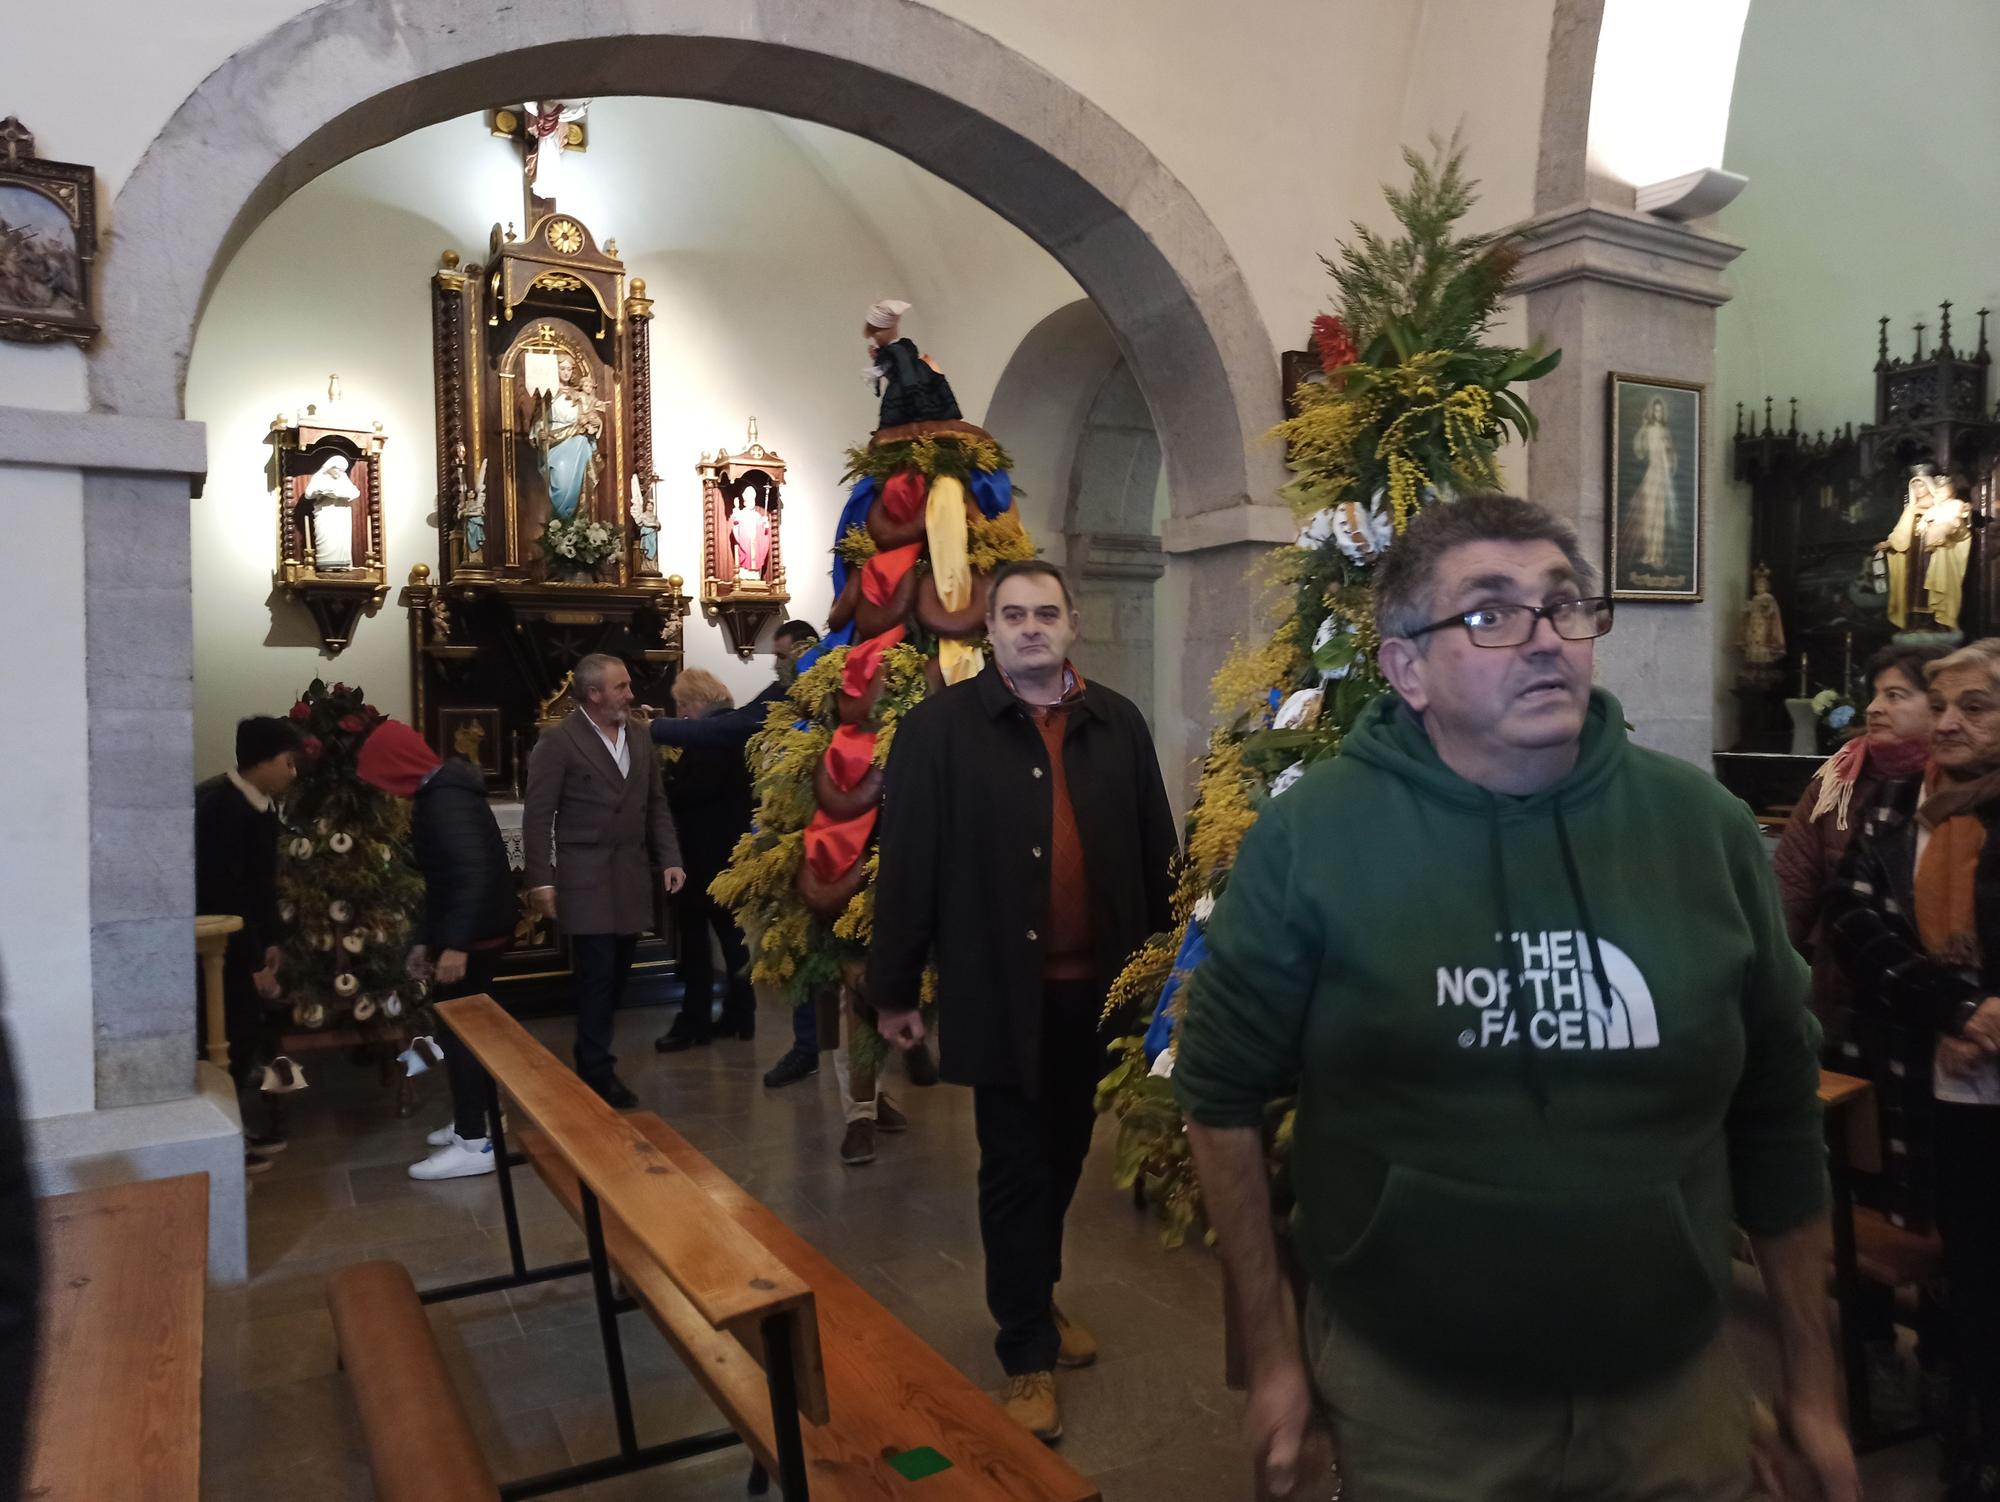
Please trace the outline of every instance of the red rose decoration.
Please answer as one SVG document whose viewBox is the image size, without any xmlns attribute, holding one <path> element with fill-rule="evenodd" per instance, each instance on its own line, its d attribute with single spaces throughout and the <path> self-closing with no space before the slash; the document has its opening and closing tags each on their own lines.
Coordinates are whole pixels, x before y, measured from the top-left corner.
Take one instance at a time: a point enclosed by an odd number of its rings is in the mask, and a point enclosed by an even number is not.
<svg viewBox="0 0 2000 1502">
<path fill-rule="evenodd" d="M 289 718 L 294 721 L 304 721 L 310 718 L 311 709 L 305 702 L 301 701 L 294 704 L 289 711 Z"/>
<path fill-rule="evenodd" d="M 349 733 L 357 733 L 365 729 L 365 723 L 359 715 L 350 713 L 342 717 L 338 722 L 338 728 Z"/>
<path fill-rule="evenodd" d="M 1323 370 L 1329 373 L 1357 361 L 1358 353 L 1350 333 L 1342 320 L 1332 315 L 1322 314 L 1313 319 L 1313 339 L 1315 347 L 1321 358 Z"/>
<path fill-rule="evenodd" d="M 323 744 L 319 738 L 315 736 L 308 735 L 303 738 L 300 744 L 300 753 L 307 762 L 316 762 L 323 754 Z"/>
</svg>

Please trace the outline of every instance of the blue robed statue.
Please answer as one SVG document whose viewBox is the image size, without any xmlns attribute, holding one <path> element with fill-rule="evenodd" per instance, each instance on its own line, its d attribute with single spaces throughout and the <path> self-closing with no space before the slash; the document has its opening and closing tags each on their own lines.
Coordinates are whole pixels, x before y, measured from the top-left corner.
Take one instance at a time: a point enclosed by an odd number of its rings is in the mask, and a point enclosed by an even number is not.
<svg viewBox="0 0 2000 1502">
<path fill-rule="evenodd" d="M 529 385 L 536 404 L 528 432 L 548 491 L 553 516 L 567 523 L 576 518 L 584 491 L 592 476 L 603 429 L 602 404 L 575 355 L 563 350 L 555 355 L 555 381 L 537 380 L 531 355 Z"/>
</svg>

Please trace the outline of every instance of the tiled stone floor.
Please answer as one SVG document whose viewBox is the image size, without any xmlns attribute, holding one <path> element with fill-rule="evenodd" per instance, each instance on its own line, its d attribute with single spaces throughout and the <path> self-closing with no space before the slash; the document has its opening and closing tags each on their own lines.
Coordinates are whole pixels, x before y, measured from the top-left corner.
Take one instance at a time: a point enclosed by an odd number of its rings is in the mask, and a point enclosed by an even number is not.
<svg viewBox="0 0 2000 1502">
<path fill-rule="evenodd" d="M 203 1445 L 204 1497 L 213 1502 L 361 1502 L 374 1494 L 322 1294 L 325 1274 L 351 1261 L 387 1256 L 407 1264 L 420 1287 L 505 1270 L 506 1252 L 496 1188 L 490 1178 L 419 1185 L 404 1173 L 445 1113 L 442 1080 L 433 1076 L 425 1109 L 399 1122 L 372 1073 L 325 1054 L 291 1115 L 291 1148 L 256 1182 L 249 1209 L 251 1280 L 243 1294 L 210 1298 Z M 785 1091 L 765 1091 L 759 1078 L 789 1037 L 784 1017 L 767 1006 L 759 1043 L 728 1042 L 665 1059 L 650 1044 L 672 1014 L 646 1009 L 619 1018 L 623 1075 L 641 1097 L 978 1383 L 997 1386 L 973 1197 L 975 1163 L 969 1093 L 946 1085 L 922 1092 L 892 1080 L 887 1088 L 912 1118 L 907 1136 L 880 1138 L 876 1164 L 846 1170 L 834 1152 L 842 1129 L 832 1070 Z M 1240 1399 L 1223 1388 L 1217 1266 L 1201 1247 L 1163 1253 L 1154 1227 L 1109 1185 L 1110 1130 L 1102 1127 L 1069 1223 L 1063 1303 L 1098 1334 L 1106 1354 L 1096 1367 L 1060 1377 L 1068 1461 L 1099 1483 L 1108 1502 L 1209 1502 L 1250 1496 L 1238 1435 Z M 437 1306 L 430 1311 L 455 1382 L 495 1472 L 504 1480 L 603 1455 L 615 1448 L 604 1368 L 586 1278 Z M 715 1427 L 715 1414 L 647 1321 L 621 1321 L 642 1443 Z M 746 1467 L 738 1451 L 565 1494 L 598 1502 L 670 1496 L 692 1502 L 741 1498 Z M 530 1262 L 582 1256 L 581 1234 L 527 1172 L 517 1177 Z M 1936 1497 L 1927 1444 L 1870 1458 L 1867 1469 L 1872 1502 L 1916 1502 Z M 1769 1367 L 1758 1303 L 1747 1295 L 1735 1327 L 1753 1371 Z M 570 1025 L 557 1019 L 532 1026 L 563 1057 Z"/>
</svg>

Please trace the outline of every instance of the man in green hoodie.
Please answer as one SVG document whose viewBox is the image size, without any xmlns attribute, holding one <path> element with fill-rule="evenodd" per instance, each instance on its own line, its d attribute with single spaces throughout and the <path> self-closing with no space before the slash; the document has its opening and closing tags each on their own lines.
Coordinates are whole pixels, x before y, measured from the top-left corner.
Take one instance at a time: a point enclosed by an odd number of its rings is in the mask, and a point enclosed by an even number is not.
<svg viewBox="0 0 2000 1502">
<path fill-rule="evenodd" d="M 1778 893 L 1754 823 L 1740 803 L 1695 768 L 1628 743 L 1618 702 L 1592 687 L 1593 642 L 1613 620 L 1569 527 L 1525 500 L 1483 495 L 1431 508 L 1414 521 L 1385 558 L 1375 593 L 1383 671 L 1397 692 L 1372 704 L 1341 749 L 1268 806 L 1248 836 L 1205 932 L 1209 953 L 1193 976 L 1173 1073 L 1210 1216 L 1235 1288 L 1251 1386 L 1246 1429 L 1269 1490 L 1288 1496 L 1318 1389 L 1351 1493 L 1370 1502 L 1650 1498 L 1718 1502 L 1754 1495 L 1750 1399 L 1720 1336 L 1734 1222 L 1750 1232 L 1777 1315 L 1785 1375 L 1776 1407 L 1788 1440 L 1830 1502 L 1859 1497 L 1825 1313 L 1826 1188 L 1807 972 L 1787 941 Z M 1267 1102 L 1298 1090 L 1291 1154 L 1297 1251 L 1309 1282 L 1304 1345 L 1276 1252 L 1259 1129 Z"/>
</svg>

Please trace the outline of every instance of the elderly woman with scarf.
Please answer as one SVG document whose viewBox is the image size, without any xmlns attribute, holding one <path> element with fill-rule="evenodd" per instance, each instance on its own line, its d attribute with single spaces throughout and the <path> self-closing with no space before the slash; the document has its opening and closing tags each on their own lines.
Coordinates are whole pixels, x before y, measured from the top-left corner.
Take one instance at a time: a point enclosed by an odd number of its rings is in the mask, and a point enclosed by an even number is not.
<svg viewBox="0 0 2000 1502">
<path fill-rule="evenodd" d="M 1945 656 L 1946 647 L 1888 647 L 1871 657 L 1864 672 L 1873 694 L 1866 710 L 1865 734 L 1849 741 L 1817 770 L 1792 812 L 1774 855 L 1789 937 L 1813 967 L 1812 1007 L 1825 1032 L 1830 1065 L 1862 1073 L 1863 1057 L 1851 1020 L 1851 992 L 1821 928 L 1827 890 L 1863 813 L 1874 804 L 1884 782 L 1919 776 L 1927 759 L 1933 718 L 1924 673 L 1927 664 Z"/>
<path fill-rule="evenodd" d="M 1959 1456 L 1950 1499 L 2000 1498 L 2000 1158 L 2000 839 L 1992 832 L 2000 820 L 2000 639 L 1985 639 L 1926 666 L 1935 720 L 1930 763 L 1922 779 L 1888 782 L 1862 820 L 1829 893 L 1824 922 L 1863 1012 L 1879 1020 L 1886 1051 L 1878 1081 L 1884 1115 L 1899 1121 L 1892 1147 L 1892 1176 L 1908 1189 L 1904 1219 L 1933 1214 L 1945 1251 L 1957 1376 L 1968 1401 L 1973 1430 Z"/>
</svg>

